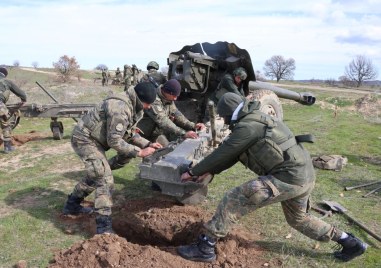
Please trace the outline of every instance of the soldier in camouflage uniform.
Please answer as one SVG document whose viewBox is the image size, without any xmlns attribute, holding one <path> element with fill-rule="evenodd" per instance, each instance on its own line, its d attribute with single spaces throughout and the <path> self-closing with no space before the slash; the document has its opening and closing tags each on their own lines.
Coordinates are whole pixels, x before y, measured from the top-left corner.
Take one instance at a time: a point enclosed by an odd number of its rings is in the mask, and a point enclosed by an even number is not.
<svg viewBox="0 0 381 268">
<path fill-rule="evenodd" d="M 247 79 L 247 74 L 246 70 L 242 67 L 239 67 L 234 70 L 232 74 L 228 73 L 224 75 L 219 84 L 217 87 L 217 90 L 213 93 L 211 99 L 215 102 L 213 103 L 218 103 L 218 101 L 221 97 L 223 95 L 228 92 L 231 92 L 243 97 L 245 97 L 245 94 L 243 90 L 243 81 Z"/>
<path fill-rule="evenodd" d="M 166 76 L 164 76 L 161 72 L 157 71 L 159 70 L 159 65 L 158 63 L 154 61 L 150 61 L 147 65 L 147 69 L 148 73 L 144 75 L 142 79 L 141 78 L 141 82 L 144 81 L 150 81 L 150 78 L 154 80 L 158 86 L 159 85 L 164 84 L 167 80 Z"/>
<path fill-rule="evenodd" d="M 156 92 L 154 87 L 150 82 L 138 84 L 135 88 L 131 87 L 127 92 L 120 96 L 115 95 L 107 98 L 79 120 L 73 131 L 71 142 L 74 150 L 85 164 L 87 174 L 75 187 L 73 191 L 69 196 L 63 210 L 64 215 L 88 214 L 93 212 L 92 208 L 84 207 L 81 204 L 85 197 L 95 191 L 95 202 L 94 209 L 96 216 L 97 233 L 112 233 L 111 209 L 112 205 L 113 177 L 111 171 L 122 167 L 129 162 L 131 158 L 148 156 L 154 152 L 156 148 L 161 148 L 160 144 L 152 143 L 136 134 L 134 131 L 136 124 L 143 115 L 143 109 L 147 109 L 156 97 Z M 117 151 L 117 155 L 107 160 L 105 152 L 111 148 Z"/>
<path fill-rule="evenodd" d="M 138 82 L 138 77 L 139 71 L 136 65 L 134 63 L 132 66 L 132 85 L 136 85 Z"/>
<path fill-rule="evenodd" d="M 126 64 L 125 66 L 124 64 L 124 71 L 123 76 L 125 87 L 124 86 L 124 91 L 127 91 L 132 84 L 131 82 L 132 74 L 133 74 L 132 70 L 130 66 Z"/>
<path fill-rule="evenodd" d="M 11 81 L 4 78 L 8 76 L 8 72 L 6 68 L 0 66 L 0 124 L 3 134 L 4 149 L 4 153 L 8 153 L 16 149 L 12 145 L 11 136 L 12 138 L 12 129 L 9 122 L 10 116 L 9 112 L 6 106 L 6 104 L 10 96 L 10 92 L 14 93 L 15 95 L 21 99 L 19 106 L 21 107 L 27 101 L 27 97 L 24 91 L 18 87 Z"/>
<path fill-rule="evenodd" d="M 104 86 L 108 84 L 108 76 L 106 72 L 106 69 L 102 69 L 102 86 Z"/>
<path fill-rule="evenodd" d="M 220 100 L 217 106 L 218 113 L 230 126 L 231 134 L 218 148 L 196 165 L 183 174 L 181 178 L 184 182 L 189 180 L 202 181 L 207 175 L 219 173 L 232 166 L 239 161 L 258 175 L 258 177 L 228 191 L 220 202 L 214 215 L 204 226 L 206 232 L 199 236 L 198 243 L 179 247 L 177 252 L 186 259 L 209 262 L 215 260 L 215 245 L 217 238 L 225 237 L 234 223 L 247 214 L 268 205 L 280 202 L 286 219 L 290 226 L 312 239 L 325 242 L 333 240 L 343 247 L 341 251 L 335 252 L 334 257 L 344 261 L 348 261 L 364 253 L 367 245 L 351 234 L 346 233 L 310 214 L 309 210 L 310 196 L 315 183 L 315 173 L 309 153 L 299 142 L 311 141 L 310 135 L 295 136 L 285 124 L 266 114 L 259 111 L 260 102 L 247 100 L 243 102 L 241 97 L 234 93 L 226 93 Z"/>
<path fill-rule="evenodd" d="M 144 111 L 144 118 L 137 124 L 138 128 L 141 132 L 141 135 L 152 142 L 159 141 L 165 146 L 170 141 L 176 140 L 181 137 L 184 138 L 197 138 L 198 136 L 195 131 L 197 129 L 201 129 L 205 128 L 205 125 L 201 123 L 194 123 L 188 120 L 177 108 L 174 102 L 181 93 L 181 85 L 176 79 L 172 79 L 157 87 L 157 95 L 156 100 L 152 103 L 151 108 Z"/>
</svg>

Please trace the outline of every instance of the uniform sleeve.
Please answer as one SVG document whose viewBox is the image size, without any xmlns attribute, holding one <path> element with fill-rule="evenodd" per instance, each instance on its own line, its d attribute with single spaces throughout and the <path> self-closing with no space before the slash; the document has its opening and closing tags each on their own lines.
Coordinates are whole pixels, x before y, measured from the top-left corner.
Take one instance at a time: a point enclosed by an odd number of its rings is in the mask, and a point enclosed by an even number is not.
<svg viewBox="0 0 381 268">
<path fill-rule="evenodd" d="M 11 81 L 10 80 L 6 80 L 10 87 L 9 87 L 12 92 L 17 96 L 24 102 L 28 101 L 27 100 L 27 96 L 26 93 L 22 90 L 16 85 Z"/>
<path fill-rule="evenodd" d="M 244 97 L 243 93 L 242 95 L 242 90 L 239 89 L 234 82 L 234 79 L 232 75 L 225 75 L 221 83 L 221 88 L 223 88 L 227 90 L 229 92 L 231 92 Z"/>
<path fill-rule="evenodd" d="M 208 172 L 212 174 L 217 174 L 229 168 L 238 162 L 238 158 L 241 154 L 247 150 L 253 140 L 256 139 L 256 134 L 252 130 L 253 128 L 249 127 L 244 123 L 239 123 L 234 129 L 228 138 L 216 149 L 210 154 L 192 168 L 192 173 L 197 176 L 203 175 Z"/>
<path fill-rule="evenodd" d="M 130 144 L 126 142 L 123 138 L 127 130 L 129 124 L 130 118 L 128 111 L 129 107 L 127 105 L 124 101 L 116 100 L 110 100 L 107 104 L 107 108 L 105 109 L 107 122 L 107 142 L 109 146 L 115 150 L 120 154 L 126 155 L 130 157 L 136 157 L 140 150 L 140 148 L 136 146 Z"/>
<path fill-rule="evenodd" d="M 176 125 L 168 116 L 166 112 L 160 99 L 158 97 L 152 105 L 151 103 L 151 107 L 150 109 L 145 111 L 145 112 L 155 123 L 159 128 L 165 130 L 166 133 L 170 133 L 179 136 L 181 136 L 185 134 L 185 130 L 177 126 Z"/>
<path fill-rule="evenodd" d="M 139 147 L 140 148 L 145 148 L 149 146 L 151 142 L 148 140 L 144 138 L 138 134 L 135 134 L 131 137 L 130 142 L 130 143 L 134 145 Z"/>
</svg>

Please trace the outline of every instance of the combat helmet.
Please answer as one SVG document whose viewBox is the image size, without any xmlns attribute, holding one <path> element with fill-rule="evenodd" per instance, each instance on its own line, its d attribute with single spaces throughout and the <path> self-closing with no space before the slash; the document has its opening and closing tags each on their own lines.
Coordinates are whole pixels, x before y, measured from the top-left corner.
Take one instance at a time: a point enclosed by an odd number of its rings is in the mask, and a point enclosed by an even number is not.
<svg viewBox="0 0 381 268">
<path fill-rule="evenodd" d="M 8 73 L 7 69 L 4 67 L 0 67 L 0 78 L 7 77 Z"/>
<path fill-rule="evenodd" d="M 159 65 L 158 63 L 154 61 L 150 61 L 147 65 L 147 70 L 154 69 L 159 70 Z"/>
<path fill-rule="evenodd" d="M 235 76 L 238 76 L 242 79 L 240 80 L 245 80 L 247 78 L 247 74 L 246 70 L 242 67 L 240 67 L 236 68 L 233 72 L 234 77 Z"/>
</svg>

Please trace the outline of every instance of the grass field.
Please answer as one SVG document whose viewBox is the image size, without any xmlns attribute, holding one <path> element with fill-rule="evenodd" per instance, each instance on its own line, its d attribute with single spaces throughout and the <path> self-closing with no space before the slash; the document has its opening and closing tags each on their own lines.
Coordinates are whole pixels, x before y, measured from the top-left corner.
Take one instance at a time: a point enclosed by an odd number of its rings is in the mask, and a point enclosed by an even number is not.
<svg viewBox="0 0 381 268">
<path fill-rule="evenodd" d="M 46 267 L 54 251 L 68 247 L 77 241 L 89 238 L 87 233 L 78 230 L 69 236 L 65 231 L 65 227 L 58 218 L 67 196 L 83 173 L 83 165 L 70 147 L 70 132 L 74 125 L 72 120 L 64 118 L 65 134 L 64 139 L 58 141 L 51 139 L 49 125 L 50 119 L 22 118 L 21 124 L 15 129 L 14 134 L 22 134 L 34 131 L 45 133 L 47 137 L 26 143 L 15 152 L 8 155 L 0 154 L 0 246 L 0 267 L 11 267 L 21 260 L 26 260 L 29 267 Z M 342 94 L 335 92 L 313 90 L 320 103 L 310 107 L 302 106 L 288 101 L 284 103 L 284 120 L 296 134 L 310 133 L 316 135 L 316 143 L 306 145 L 313 156 L 324 154 L 338 154 L 346 156 L 349 162 L 341 172 L 317 170 L 317 182 L 312 197 L 314 203 L 324 200 L 335 200 L 348 209 L 350 214 L 381 235 L 381 192 L 365 198 L 361 196 L 373 187 L 350 191 L 344 191 L 344 187 L 365 183 L 381 179 L 381 125 L 365 120 L 363 115 L 346 108 L 354 104 L 356 99 L 363 97 L 363 94 Z M 263 239 L 256 242 L 264 248 L 271 267 L 381 267 L 381 258 L 380 243 L 339 214 L 325 220 L 344 230 L 353 233 L 371 246 L 363 256 L 348 263 L 340 263 L 334 260 L 331 255 L 333 243 L 318 243 L 298 233 L 287 225 L 279 204 L 258 210 L 243 219 L 240 224 L 255 233 L 260 233 Z M 69 102 L 93 102 L 101 100 L 110 88 L 121 92 L 121 88 L 113 87 L 103 88 L 98 84 L 76 82 L 68 85 L 55 84 L 53 80 L 45 74 L 39 74 L 38 79 L 45 82 L 59 99 Z M 256 176 L 239 164 L 229 170 L 216 176 L 209 188 L 207 202 L 202 203 L 204 210 L 213 211 L 225 191 Z M 121 194 L 128 199 L 141 198 L 151 194 L 149 183 L 134 179 L 139 161 L 135 159 L 131 164 L 120 170 L 114 171 L 116 186 L 116 195 Z M 24 84 L 31 99 L 36 102 L 49 101 L 32 81 L 35 77 L 22 77 L 28 81 Z M 340 108 L 335 117 L 331 104 L 336 104 Z"/>
</svg>

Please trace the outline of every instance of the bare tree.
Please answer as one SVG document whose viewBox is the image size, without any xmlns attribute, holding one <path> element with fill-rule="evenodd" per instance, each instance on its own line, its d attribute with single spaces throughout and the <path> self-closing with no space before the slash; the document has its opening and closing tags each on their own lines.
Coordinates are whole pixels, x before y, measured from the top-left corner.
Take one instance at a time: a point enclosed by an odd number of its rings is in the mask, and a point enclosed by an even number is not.
<svg viewBox="0 0 381 268">
<path fill-rule="evenodd" d="M 80 67 L 75 58 L 76 57 L 70 57 L 66 55 L 64 55 L 59 58 L 58 62 L 53 62 L 53 65 L 60 78 L 65 82 L 69 81 L 71 76 L 77 74 Z"/>
<path fill-rule="evenodd" d="M 108 70 L 108 69 L 107 65 L 103 64 L 100 64 L 96 66 L 95 69 L 96 70 L 102 71 L 103 70 Z"/>
<path fill-rule="evenodd" d="M 283 56 L 279 55 L 275 55 L 270 58 L 271 59 L 266 60 L 265 65 L 263 68 L 265 77 L 270 77 L 271 79 L 275 78 L 278 82 L 282 79 L 293 79 L 295 69 L 296 69 L 295 65 L 295 61 L 292 57 L 286 60 Z"/>
<path fill-rule="evenodd" d="M 266 80 L 266 79 L 262 73 L 260 73 L 262 72 L 258 70 L 256 71 L 255 72 L 255 76 L 257 81 L 260 81 L 265 82 Z"/>
<path fill-rule="evenodd" d="M 349 78 L 352 81 L 356 82 L 356 87 L 360 87 L 364 81 L 374 79 L 378 76 L 377 70 L 370 59 L 363 55 L 357 55 L 349 64 L 349 65 L 345 67 L 345 76 Z"/>
<path fill-rule="evenodd" d="M 13 63 L 14 68 L 15 67 L 19 67 L 20 66 L 20 62 L 17 60 L 16 59 Z"/>
<path fill-rule="evenodd" d="M 32 65 L 32 68 L 33 66 L 36 70 L 38 68 L 39 64 L 37 61 L 33 61 L 31 65 Z"/>
</svg>

